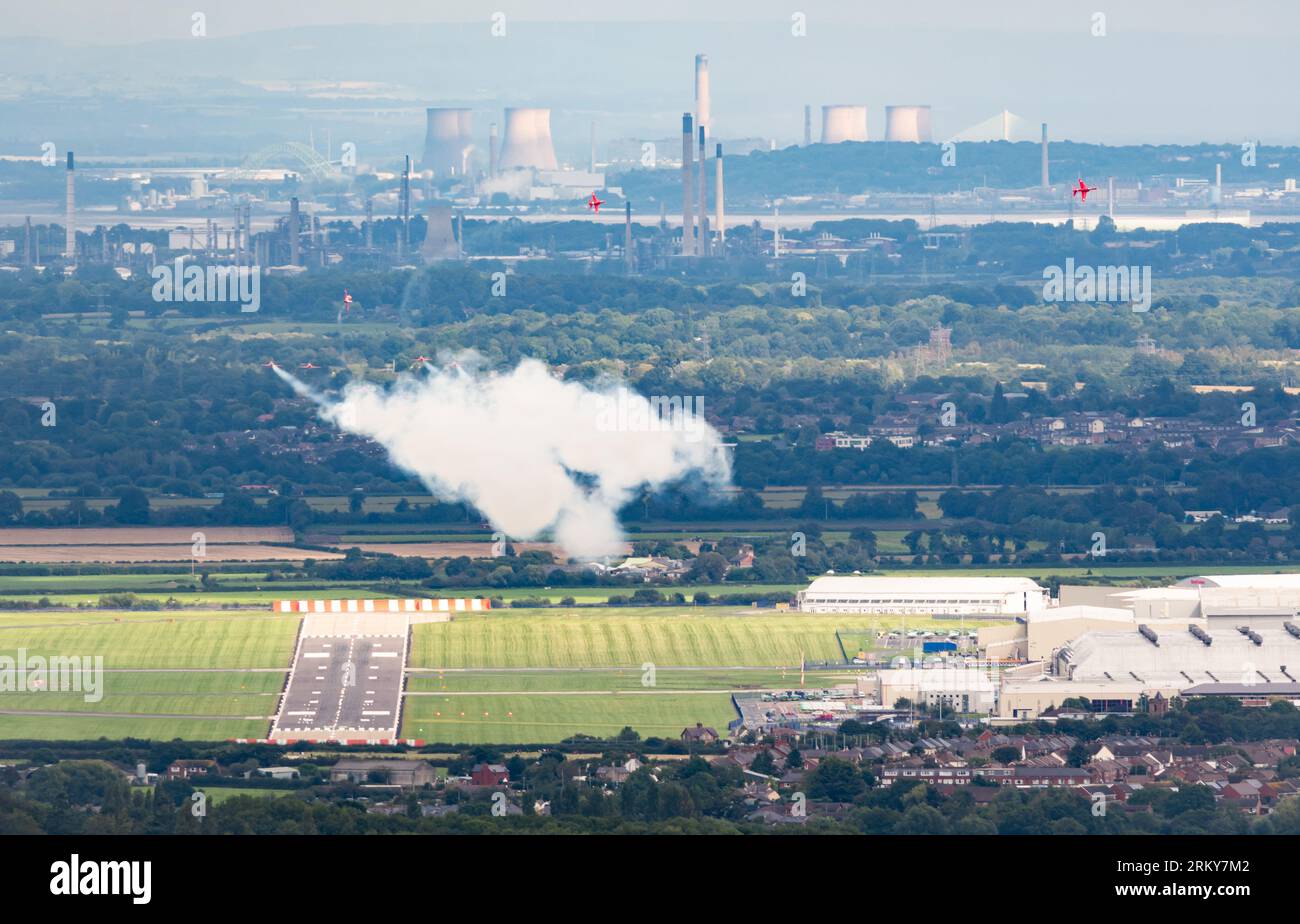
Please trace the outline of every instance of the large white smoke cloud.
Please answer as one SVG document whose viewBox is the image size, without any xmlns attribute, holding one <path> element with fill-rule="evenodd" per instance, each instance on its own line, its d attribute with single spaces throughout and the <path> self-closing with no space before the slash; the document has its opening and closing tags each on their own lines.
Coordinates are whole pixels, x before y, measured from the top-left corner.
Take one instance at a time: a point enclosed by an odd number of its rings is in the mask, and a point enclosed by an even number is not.
<svg viewBox="0 0 1300 924">
<path fill-rule="evenodd" d="M 524 360 L 511 371 L 495 373 L 478 369 L 472 356 L 442 369 L 429 365 L 386 388 L 353 382 L 336 398 L 317 394 L 283 370 L 275 370 L 299 392 L 318 402 L 321 416 L 349 432 L 368 437 L 383 445 L 396 465 L 417 475 L 435 497 L 471 502 L 498 529 L 514 539 L 532 539 L 549 532 L 569 555 L 584 559 L 619 553 L 623 537 L 616 513 L 643 484 L 653 489 L 689 475 L 710 491 L 730 482 L 730 466 L 718 433 L 704 421 L 700 398 L 650 399 L 618 386 L 596 389 L 555 378 L 540 361 Z"/>
</svg>

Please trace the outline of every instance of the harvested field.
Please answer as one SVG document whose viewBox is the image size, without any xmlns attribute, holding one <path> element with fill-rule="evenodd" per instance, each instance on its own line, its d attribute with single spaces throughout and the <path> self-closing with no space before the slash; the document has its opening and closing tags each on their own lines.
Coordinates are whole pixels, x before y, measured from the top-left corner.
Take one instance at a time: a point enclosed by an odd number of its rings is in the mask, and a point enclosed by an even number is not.
<svg viewBox="0 0 1300 924">
<path fill-rule="evenodd" d="M 0 546 L 91 545 L 162 545 L 182 543 L 189 547 L 194 532 L 203 531 L 208 544 L 250 544 L 266 542 L 288 543 L 293 541 L 293 531 L 282 527 L 241 527 L 200 526 L 194 527 L 26 528 L 0 528 Z"/>
<path fill-rule="evenodd" d="M 100 563 L 188 562 L 192 560 L 191 545 L 187 538 L 185 542 L 172 545 L 72 545 L 0 546 L 0 562 L 57 563 L 69 562 Z M 321 560 L 343 557 L 337 553 L 324 552 L 281 546 L 246 544 L 215 545 L 209 542 L 203 560 L 212 562 L 265 561 L 299 561 L 309 558 Z"/>
</svg>

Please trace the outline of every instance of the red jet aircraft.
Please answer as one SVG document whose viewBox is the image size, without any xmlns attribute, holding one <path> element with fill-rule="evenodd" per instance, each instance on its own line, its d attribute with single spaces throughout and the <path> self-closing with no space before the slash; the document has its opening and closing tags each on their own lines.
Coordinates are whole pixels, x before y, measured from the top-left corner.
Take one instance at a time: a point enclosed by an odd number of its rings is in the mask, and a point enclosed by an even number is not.
<svg viewBox="0 0 1300 924">
<path fill-rule="evenodd" d="M 604 202 L 597 197 L 595 193 L 592 193 L 587 203 L 587 207 L 597 214 L 599 213 L 599 208 Z"/>
<path fill-rule="evenodd" d="M 1096 190 L 1096 187 L 1089 187 L 1081 178 L 1078 182 L 1078 186 L 1072 189 L 1072 196 L 1079 195 L 1081 199 L 1081 201 L 1086 202 L 1086 198 L 1088 193 Z"/>
</svg>

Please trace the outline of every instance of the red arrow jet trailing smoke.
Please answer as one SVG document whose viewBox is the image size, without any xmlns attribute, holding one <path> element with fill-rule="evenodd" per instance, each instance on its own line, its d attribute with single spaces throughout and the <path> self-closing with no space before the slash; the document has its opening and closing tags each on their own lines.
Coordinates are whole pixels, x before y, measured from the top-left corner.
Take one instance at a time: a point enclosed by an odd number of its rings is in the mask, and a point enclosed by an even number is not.
<svg viewBox="0 0 1300 924">
<path fill-rule="evenodd" d="M 309 361 L 299 365 L 299 369 L 306 370 L 319 369 L 320 367 Z"/>
<path fill-rule="evenodd" d="M 599 213 L 599 208 L 604 202 L 597 197 L 595 193 L 592 193 L 587 203 L 587 207 L 597 214 Z"/>
<path fill-rule="evenodd" d="M 1086 202 L 1086 198 L 1088 193 L 1096 190 L 1096 187 L 1090 187 L 1081 179 L 1078 180 L 1078 186 L 1072 189 L 1072 196 L 1076 195 L 1080 196 L 1082 202 Z"/>
<path fill-rule="evenodd" d="M 278 364 L 272 360 L 268 360 L 267 362 L 261 365 L 267 368 L 279 368 Z"/>
</svg>

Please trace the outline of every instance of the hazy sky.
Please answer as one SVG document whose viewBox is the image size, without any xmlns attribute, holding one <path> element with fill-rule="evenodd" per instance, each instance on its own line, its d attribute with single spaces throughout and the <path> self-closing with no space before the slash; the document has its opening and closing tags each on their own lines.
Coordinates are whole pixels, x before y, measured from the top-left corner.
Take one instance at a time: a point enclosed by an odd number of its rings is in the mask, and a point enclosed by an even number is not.
<svg viewBox="0 0 1300 924">
<path fill-rule="evenodd" d="M 770 138 L 788 144 L 802 137 L 802 106 L 847 103 L 869 106 L 869 131 L 877 138 L 887 104 L 929 104 L 940 141 L 1009 109 L 1031 128 L 1049 121 L 1053 138 L 1112 143 L 1300 144 L 1300 104 L 1293 64 L 1300 28 L 1298 0 L 999 0 L 893 0 L 643 0 L 456 0 L 8 0 L 0 22 L 0 148 L 20 150 L 43 138 L 75 135 L 84 149 L 123 149 L 134 123 L 171 126 L 173 138 L 247 136 L 236 148 L 316 131 L 355 132 L 344 117 L 388 105 L 410 110 L 367 129 L 366 140 L 407 150 L 420 139 L 422 106 L 470 106 L 482 129 L 508 105 L 551 106 L 557 145 L 580 154 L 590 122 L 599 122 L 600 140 L 669 137 L 691 104 L 691 60 L 696 51 L 710 54 L 715 127 L 720 137 Z M 491 16 L 500 11 L 508 17 L 506 38 L 490 37 Z M 195 11 L 207 17 L 202 41 L 190 35 Z M 203 125 L 178 122 L 206 105 L 211 111 Z M 806 36 L 791 36 L 791 16 L 806 15 Z M 331 92 L 339 98 L 336 117 L 319 112 Z M 1096 14 L 1105 15 L 1105 36 L 1093 35 Z M 292 120 L 299 105 L 313 105 L 312 116 Z M 282 124 L 257 121 L 278 111 Z M 238 107 L 238 121 L 219 121 Z"/>
<path fill-rule="evenodd" d="M 905 28 L 950 30 L 954 32 L 1061 33 L 1088 29 L 1094 11 L 1106 12 L 1108 30 L 1156 35 L 1202 35 L 1231 37 L 1300 35 L 1300 5 L 1291 0 L 1124 0 L 998 0 L 925 0 L 915 3 L 866 0 L 648 0 L 632 3 L 609 0 L 286 0 L 43 0 L 36 2 L 9 1 L 0 20 L 0 37 L 35 36 L 90 43 L 126 43 L 188 36 L 192 11 L 205 12 L 210 36 L 221 37 L 300 25 L 427 23 L 484 20 L 497 10 L 519 20 L 599 22 L 678 21 L 770 21 L 783 27 L 795 10 L 808 14 L 810 37 L 821 23 L 854 23 L 873 29 Z"/>
</svg>

